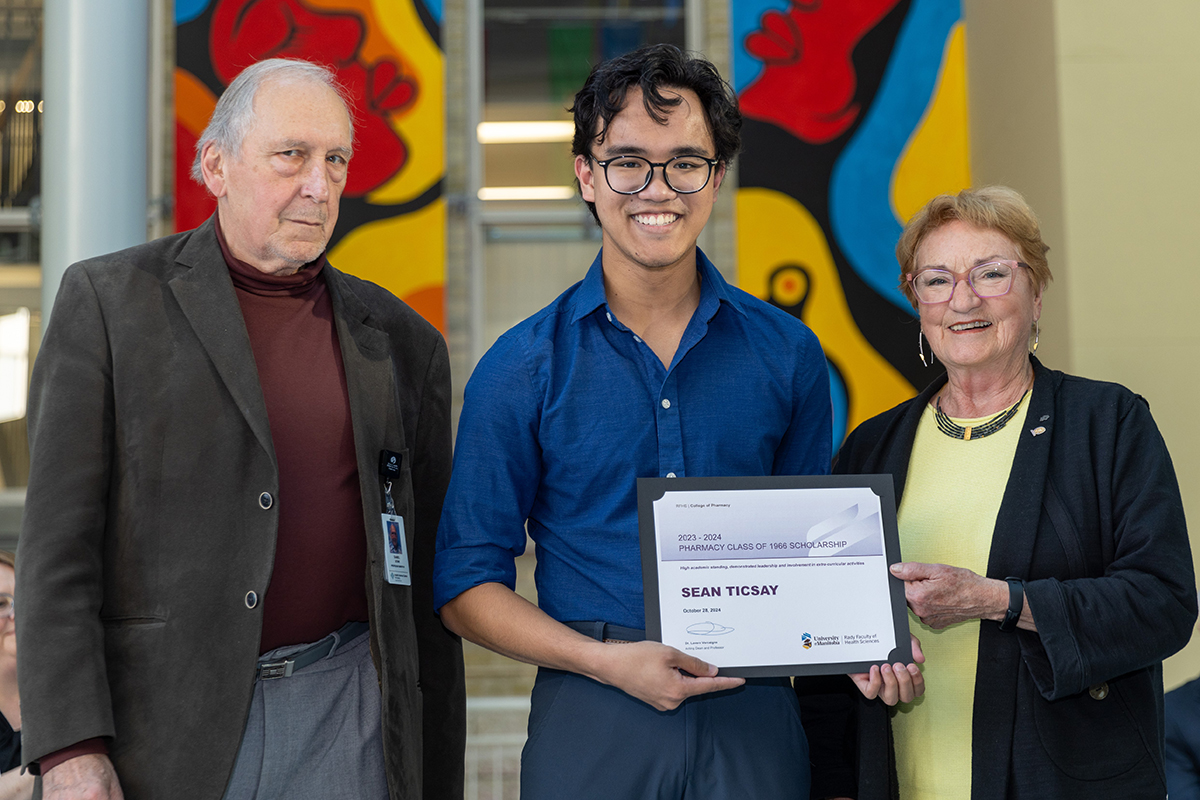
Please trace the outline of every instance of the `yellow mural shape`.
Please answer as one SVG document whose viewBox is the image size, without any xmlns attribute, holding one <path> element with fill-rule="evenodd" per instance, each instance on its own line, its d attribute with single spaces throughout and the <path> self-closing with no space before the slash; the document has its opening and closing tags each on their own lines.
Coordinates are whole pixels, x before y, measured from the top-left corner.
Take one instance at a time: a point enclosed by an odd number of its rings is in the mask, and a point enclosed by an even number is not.
<svg viewBox="0 0 1200 800">
<path fill-rule="evenodd" d="M 784 194 L 764 188 L 739 189 L 736 199 L 739 286 L 764 300 L 772 297 L 783 305 L 796 305 L 803 301 L 802 319 L 818 336 L 827 356 L 842 375 L 848 395 L 847 432 L 861 422 L 913 396 L 915 388 L 864 339 L 850 312 L 833 258 L 819 224 L 802 204 Z"/>
<path fill-rule="evenodd" d="M 922 120 L 909 141 L 893 173 L 891 198 L 894 211 L 902 222 L 906 222 L 934 196 L 944 193 L 955 193 L 971 185 L 969 158 L 965 31 L 963 23 L 959 22 L 953 27 L 947 40 L 936 88 Z"/>
<path fill-rule="evenodd" d="M 329 260 L 334 265 L 382 286 L 405 301 L 444 333 L 445 329 L 444 293 L 446 252 L 444 232 L 446 223 L 446 201 L 440 199 L 412 213 L 362 225 L 347 234 L 329 253 Z"/>
</svg>

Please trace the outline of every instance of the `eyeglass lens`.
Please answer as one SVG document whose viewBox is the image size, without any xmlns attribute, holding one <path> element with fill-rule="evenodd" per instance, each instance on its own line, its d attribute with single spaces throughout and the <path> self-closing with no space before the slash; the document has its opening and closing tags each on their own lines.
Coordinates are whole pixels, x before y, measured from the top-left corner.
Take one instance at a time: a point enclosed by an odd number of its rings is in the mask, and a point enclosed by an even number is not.
<svg viewBox="0 0 1200 800">
<path fill-rule="evenodd" d="M 614 191 L 625 194 L 635 194 L 646 188 L 652 180 L 653 164 L 647 160 L 633 155 L 611 159 L 605 166 L 606 179 Z M 681 193 L 692 193 L 702 190 L 708 181 L 711 171 L 711 164 L 703 158 L 690 156 L 680 156 L 667 161 L 663 169 L 667 184 L 673 191 Z"/>
<path fill-rule="evenodd" d="M 1011 288 L 1014 269 L 1008 264 L 997 262 L 977 265 L 968 272 L 967 281 L 978 297 L 985 298 L 1005 295 Z M 913 280 L 914 290 L 921 301 L 927 303 L 938 303 L 950 300 L 957 282 L 954 274 L 946 270 L 930 269 L 918 273 Z"/>
</svg>

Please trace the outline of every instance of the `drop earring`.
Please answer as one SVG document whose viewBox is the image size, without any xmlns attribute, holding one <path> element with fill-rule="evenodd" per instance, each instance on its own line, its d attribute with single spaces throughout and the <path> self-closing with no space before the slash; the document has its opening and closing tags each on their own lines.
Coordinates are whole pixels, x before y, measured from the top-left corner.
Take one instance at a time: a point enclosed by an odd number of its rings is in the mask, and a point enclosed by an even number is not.
<svg viewBox="0 0 1200 800">
<path fill-rule="evenodd" d="M 923 351 L 922 331 L 919 328 L 918 333 L 918 339 L 919 357 L 925 367 L 929 367 L 933 361 L 932 346 L 928 362 Z"/>
<path fill-rule="evenodd" d="M 1032 352 L 1036 352 L 1038 348 L 1039 344 L 1040 334 L 1040 322 L 1037 320 L 1035 320 L 1035 338 L 1032 349 Z"/>
</svg>

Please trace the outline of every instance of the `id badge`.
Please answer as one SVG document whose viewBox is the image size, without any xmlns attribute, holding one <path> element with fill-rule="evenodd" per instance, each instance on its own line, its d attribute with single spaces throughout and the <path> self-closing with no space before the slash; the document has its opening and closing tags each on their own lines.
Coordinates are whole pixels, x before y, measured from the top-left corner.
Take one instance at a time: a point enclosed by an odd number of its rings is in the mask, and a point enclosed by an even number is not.
<svg viewBox="0 0 1200 800">
<path fill-rule="evenodd" d="M 403 518 L 392 514 L 381 514 L 384 541 L 385 567 L 386 580 L 389 584 L 411 586 L 409 566 Z"/>
</svg>

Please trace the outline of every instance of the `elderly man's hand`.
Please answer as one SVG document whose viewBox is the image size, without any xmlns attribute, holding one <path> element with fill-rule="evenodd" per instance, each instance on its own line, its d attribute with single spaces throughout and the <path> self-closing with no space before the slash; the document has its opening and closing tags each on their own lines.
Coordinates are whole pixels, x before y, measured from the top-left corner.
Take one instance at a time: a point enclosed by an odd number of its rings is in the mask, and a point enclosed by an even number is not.
<svg viewBox="0 0 1200 800">
<path fill-rule="evenodd" d="M 717 677 L 717 667 L 666 645 L 650 641 L 605 644 L 595 669 L 595 678 L 612 685 L 662 711 L 673 710 L 690 696 L 736 688 L 744 683 L 744 679 L 732 677 Z"/>
<path fill-rule="evenodd" d="M 924 694 L 925 688 L 924 678 L 918 666 L 926 661 L 918 639 L 910 633 L 914 663 L 906 665 L 898 662 L 892 665 L 872 666 L 868 673 L 855 673 L 848 675 L 867 699 L 873 699 L 877 697 L 890 707 L 898 702 L 909 702 Z"/>
<path fill-rule="evenodd" d="M 84 754 L 67 760 L 50 769 L 43 777 L 43 800 L 125 800 L 112 762 L 106 755 Z"/>
<path fill-rule="evenodd" d="M 892 574 L 905 582 L 905 592 L 908 605 L 923 623 L 935 629 L 941 629 L 960 622 L 976 619 L 1002 620 L 1009 603 L 1009 591 L 1006 582 L 984 577 L 967 569 L 940 564 L 927 564 L 915 562 L 901 562 L 891 566 Z"/>
</svg>

